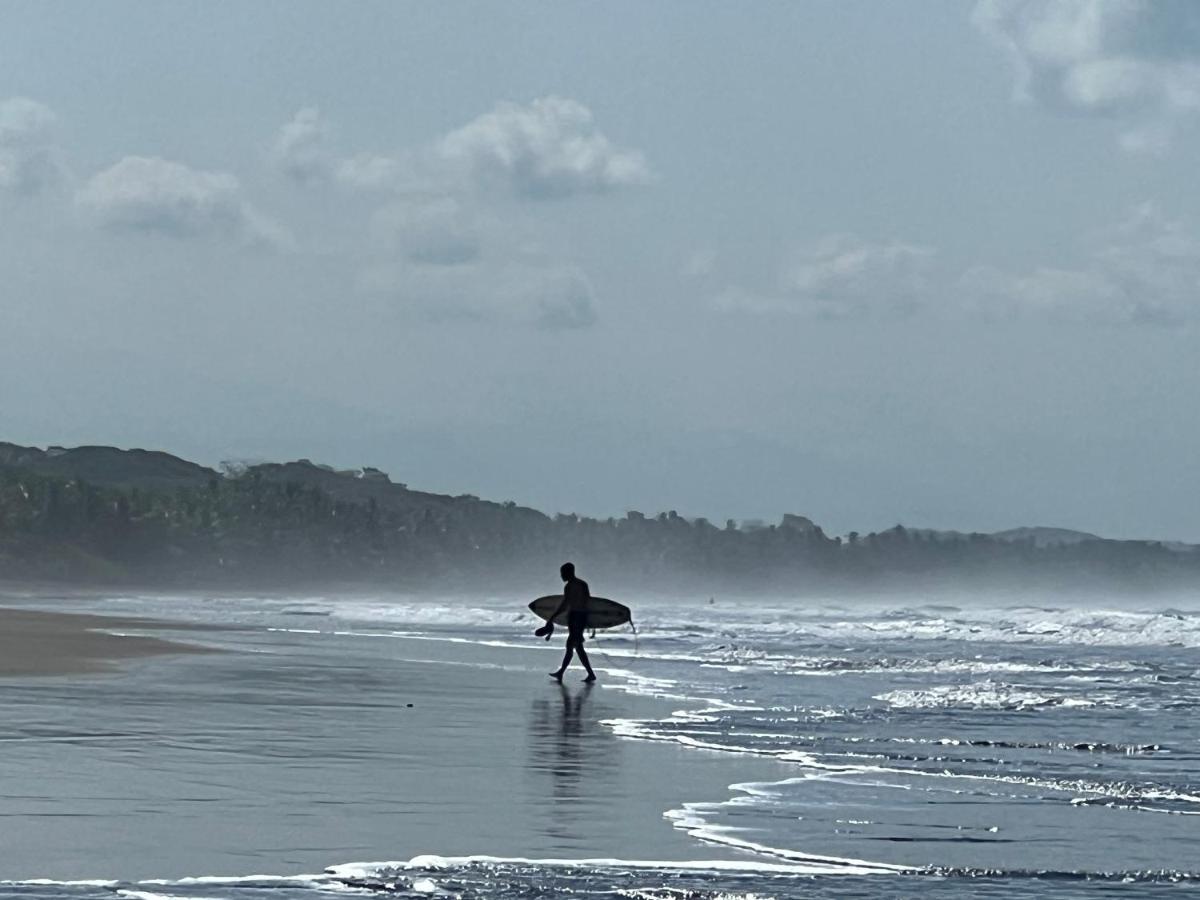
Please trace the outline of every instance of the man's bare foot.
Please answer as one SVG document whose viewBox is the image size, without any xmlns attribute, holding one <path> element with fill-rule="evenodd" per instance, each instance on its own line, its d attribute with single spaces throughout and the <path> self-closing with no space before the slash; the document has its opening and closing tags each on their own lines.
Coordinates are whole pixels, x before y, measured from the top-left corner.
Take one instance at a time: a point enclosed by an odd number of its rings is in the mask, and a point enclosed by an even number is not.
<svg viewBox="0 0 1200 900">
<path fill-rule="evenodd" d="M 598 679 L 594 673 L 590 673 L 583 681 L 585 683 L 589 683 L 594 682 Z"/>
<path fill-rule="evenodd" d="M 563 677 L 563 671 L 556 671 L 549 673 L 549 677 L 561 684 Z"/>
</svg>

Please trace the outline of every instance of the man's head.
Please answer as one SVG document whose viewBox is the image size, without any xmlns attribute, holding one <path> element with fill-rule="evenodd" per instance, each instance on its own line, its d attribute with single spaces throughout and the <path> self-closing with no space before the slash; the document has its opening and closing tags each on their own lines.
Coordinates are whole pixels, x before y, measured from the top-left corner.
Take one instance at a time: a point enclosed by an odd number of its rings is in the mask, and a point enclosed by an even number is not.
<svg viewBox="0 0 1200 900">
<path fill-rule="evenodd" d="M 571 580 L 575 577 L 575 568 L 572 562 L 565 562 L 560 568 L 560 573 L 561 577 L 564 582 Z"/>
</svg>

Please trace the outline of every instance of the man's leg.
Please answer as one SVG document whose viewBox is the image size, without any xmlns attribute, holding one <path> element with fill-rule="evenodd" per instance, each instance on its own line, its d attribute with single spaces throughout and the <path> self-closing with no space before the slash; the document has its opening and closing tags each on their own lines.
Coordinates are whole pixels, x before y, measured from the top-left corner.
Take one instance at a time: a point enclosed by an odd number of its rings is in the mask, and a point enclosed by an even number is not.
<svg viewBox="0 0 1200 900">
<path fill-rule="evenodd" d="M 591 665 L 581 639 L 577 651 L 581 662 L 588 674 L 584 681 L 587 682 L 592 682 L 596 680 L 596 676 Z"/>
<path fill-rule="evenodd" d="M 550 676 L 561 683 L 564 674 L 573 658 L 574 642 L 574 638 L 568 638 L 565 652 L 562 663 L 559 669 L 555 672 L 550 673 Z"/>
</svg>

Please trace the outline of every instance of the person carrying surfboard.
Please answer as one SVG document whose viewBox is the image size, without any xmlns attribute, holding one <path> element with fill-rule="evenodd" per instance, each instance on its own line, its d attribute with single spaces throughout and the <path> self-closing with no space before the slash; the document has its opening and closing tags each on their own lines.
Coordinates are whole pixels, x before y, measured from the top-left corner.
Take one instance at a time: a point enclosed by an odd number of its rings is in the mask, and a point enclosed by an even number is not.
<svg viewBox="0 0 1200 900">
<path fill-rule="evenodd" d="M 588 674 L 583 682 L 589 683 L 597 681 L 584 647 L 584 633 L 588 623 L 588 606 L 591 598 L 588 583 L 576 577 L 573 563 L 567 562 L 560 567 L 560 575 L 564 582 L 563 597 L 558 608 L 548 621 L 546 635 L 547 641 L 552 633 L 554 620 L 565 611 L 567 615 L 568 633 L 564 658 L 559 669 L 548 674 L 561 684 L 565 672 L 576 653 Z"/>
</svg>

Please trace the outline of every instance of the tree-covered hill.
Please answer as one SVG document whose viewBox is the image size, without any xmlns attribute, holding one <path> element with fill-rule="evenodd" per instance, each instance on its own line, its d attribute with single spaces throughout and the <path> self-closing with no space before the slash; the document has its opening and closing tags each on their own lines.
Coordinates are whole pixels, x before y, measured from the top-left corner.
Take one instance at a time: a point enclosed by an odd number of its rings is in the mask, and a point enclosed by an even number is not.
<svg viewBox="0 0 1200 900">
<path fill-rule="evenodd" d="M 53 447 L 46 450 L 0 442 L 0 467 L 18 469 L 67 480 L 80 479 L 98 487 L 155 489 L 190 488 L 202 487 L 217 475 L 215 471 L 160 451 L 126 450 L 104 446 L 84 446 L 76 448 Z"/>
<path fill-rule="evenodd" d="M 519 505 L 415 491 L 372 468 L 341 472 L 306 461 L 227 466 L 220 472 L 161 452 L 94 447 L 40 449 L 0 443 L 0 579 L 72 583 L 194 587 L 336 585 L 503 589 L 551 579 L 560 561 L 570 558 L 604 582 L 686 591 L 771 589 L 795 593 L 851 588 L 921 587 L 936 583 L 1148 589 L 1200 586 L 1200 552 L 1154 542 L 1105 540 L 1076 531 L 1049 541 L 1047 529 L 1025 529 L 990 535 L 894 528 L 878 533 L 832 538 L 805 516 L 788 514 L 776 525 L 718 525 L 668 512 L 648 517 L 634 510 L 615 520 L 545 514 Z"/>
</svg>

